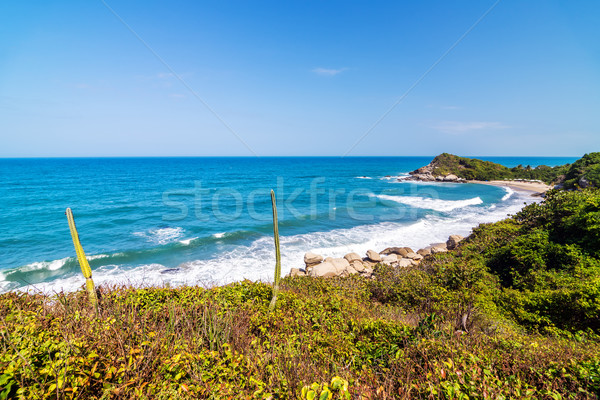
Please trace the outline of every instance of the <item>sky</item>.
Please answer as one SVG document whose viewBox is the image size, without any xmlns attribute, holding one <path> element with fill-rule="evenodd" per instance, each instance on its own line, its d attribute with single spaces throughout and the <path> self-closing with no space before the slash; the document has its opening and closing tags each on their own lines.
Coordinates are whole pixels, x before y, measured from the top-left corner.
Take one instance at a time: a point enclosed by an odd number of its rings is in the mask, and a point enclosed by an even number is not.
<svg viewBox="0 0 600 400">
<path fill-rule="evenodd" d="M 475 156 L 580 156 L 600 148 L 600 1 L 509 0 L 399 1 L 115 1 L 4 1 L 0 2 L 0 157 L 208 156 L 429 156 L 444 152 Z"/>
</svg>

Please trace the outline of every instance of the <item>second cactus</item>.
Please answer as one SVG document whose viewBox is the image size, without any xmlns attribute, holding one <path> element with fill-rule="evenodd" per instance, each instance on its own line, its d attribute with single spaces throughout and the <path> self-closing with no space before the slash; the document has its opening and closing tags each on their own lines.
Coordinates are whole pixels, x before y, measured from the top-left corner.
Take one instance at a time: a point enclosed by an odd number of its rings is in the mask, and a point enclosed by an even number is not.
<svg viewBox="0 0 600 400">
<path fill-rule="evenodd" d="M 273 190 L 271 190 L 271 195 L 273 215 L 273 225 L 276 259 L 275 272 L 273 290 L 273 296 L 269 308 L 272 311 L 275 307 L 277 296 L 279 289 L 279 284 L 281 272 L 281 258 L 279 241 L 278 224 L 278 220 L 276 202 L 275 194 Z"/>
</svg>

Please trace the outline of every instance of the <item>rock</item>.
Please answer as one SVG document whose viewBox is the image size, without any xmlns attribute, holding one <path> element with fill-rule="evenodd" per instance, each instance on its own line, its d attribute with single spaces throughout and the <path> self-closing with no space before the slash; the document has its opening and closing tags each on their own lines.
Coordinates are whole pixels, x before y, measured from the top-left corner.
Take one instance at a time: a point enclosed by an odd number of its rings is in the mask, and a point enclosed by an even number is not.
<svg viewBox="0 0 600 400">
<path fill-rule="evenodd" d="M 454 182 L 459 180 L 458 176 L 457 176 L 453 174 L 450 174 L 444 177 L 444 181 L 447 181 Z"/>
<path fill-rule="evenodd" d="M 333 257 L 326 257 L 324 260 L 324 261 L 329 262 L 333 260 Z"/>
<path fill-rule="evenodd" d="M 374 262 L 367 258 L 363 258 L 362 264 L 367 268 L 373 268 L 377 263 L 378 262 Z"/>
<path fill-rule="evenodd" d="M 398 251 L 402 248 L 398 247 L 389 247 L 380 252 L 380 255 L 399 254 L 396 252 Z"/>
<path fill-rule="evenodd" d="M 358 260 L 355 260 L 351 262 L 351 265 L 355 270 L 359 272 L 363 272 L 365 269 L 365 267 L 362 261 Z"/>
<path fill-rule="evenodd" d="M 407 247 L 389 247 L 391 248 L 387 248 L 380 253 L 381 254 L 395 254 L 404 257 L 409 253 L 414 251 L 411 248 Z"/>
<path fill-rule="evenodd" d="M 431 254 L 431 246 L 424 248 L 417 251 L 417 254 L 423 256 L 423 257 Z"/>
<path fill-rule="evenodd" d="M 339 274 L 337 268 L 333 263 L 327 261 L 313 266 L 309 273 L 310 276 L 315 277 L 325 277 L 325 278 L 337 276 Z"/>
<path fill-rule="evenodd" d="M 351 263 L 356 260 L 358 260 L 359 261 L 363 259 L 356 253 L 351 253 L 347 254 L 343 257 L 350 263 Z"/>
<path fill-rule="evenodd" d="M 289 275 L 292 277 L 297 276 L 306 276 L 306 274 L 304 270 L 297 268 L 292 268 Z"/>
<path fill-rule="evenodd" d="M 323 261 L 323 257 L 320 255 L 311 252 L 307 252 L 304 256 L 304 261 L 307 267 L 315 265 L 320 263 Z"/>
<path fill-rule="evenodd" d="M 389 265 L 393 264 L 398 262 L 398 256 L 395 254 L 390 254 L 392 255 L 387 255 L 382 257 L 382 262 Z"/>
<path fill-rule="evenodd" d="M 405 258 L 413 259 L 419 256 L 415 253 L 411 251 L 412 252 L 408 252 L 404 257 Z"/>
<path fill-rule="evenodd" d="M 368 259 L 372 261 L 377 263 L 382 261 L 381 257 L 378 253 L 373 250 L 368 250 L 366 254 L 367 254 Z"/>
<path fill-rule="evenodd" d="M 415 257 L 411 258 L 415 261 L 421 261 L 423 258 L 423 256 L 419 254 L 416 254 Z"/>
<path fill-rule="evenodd" d="M 579 179 L 578 184 L 580 188 L 586 188 L 590 186 L 590 182 L 584 177 L 586 176 L 583 176 Z"/>
<path fill-rule="evenodd" d="M 433 254 L 442 252 L 446 252 L 448 250 L 446 244 L 447 243 L 436 243 L 431 246 L 431 253 Z"/>
<path fill-rule="evenodd" d="M 463 240 L 464 239 L 462 236 L 458 235 L 450 235 L 448 240 L 446 243 L 447 248 L 448 250 L 452 250 L 456 248 L 459 242 Z"/>
<path fill-rule="evenodd" d="M 372 275 L 373 271 L 373 269 L 371 268 L 365 268 L 365 270 L 363 272 L 364 275 L 368 276 Z"/>
<path fill-rule="evenodd" d="M 407 267 L 412 265 L 412 260 L 404 258 L 403 258 L 399 260 L 398 265 L 400 267 Z"/>
<path fill-rule="evenodd" d="M 328 262 L 332 264 L 336 267 L 337 272 L 340 274 L 347 269 L 350 265 L 350 263 L 344 258 L 334 258 L 329 261 Z"/>
<path fill-rule="evenodd" d="M 354 269 L 352 265 L 349 265 L 346 270 L 349 275 L 353 275 L 358 273 L 358 272 L 355 268 Z"/>
<path fill-rule="evenodd" d="M 169 268 L 159 272 L 162 274 L 171 274 L 178 273 L 180 271 L 179 268 Z"/>
</svg>

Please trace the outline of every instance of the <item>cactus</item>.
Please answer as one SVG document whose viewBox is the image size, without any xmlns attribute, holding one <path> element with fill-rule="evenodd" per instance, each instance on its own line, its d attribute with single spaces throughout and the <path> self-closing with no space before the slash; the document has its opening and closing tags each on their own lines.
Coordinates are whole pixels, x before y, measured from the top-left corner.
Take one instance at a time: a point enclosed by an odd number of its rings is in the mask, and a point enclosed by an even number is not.
<svg viewBox="0 0 600 400">
<path fill-rule="evenodd" d="M 70 230 L 76 253 L 82 272 L 86 280 L 86 289 L 88 293 L 88 297 L 91 304 L 97 309 L 98 305 L 98 301 L 93 280 L 92 279 L 92 272 L 80 242 L 72 212 L 70 208 L 66 208 L 66 213 L 68 220 Z"/>
<path fill-rule="evenodd" d="M 279 240 L 278 225 L 278 220 L 276 203 L 275 194 L 273 190 L 271 190 L 271 194 L 273 217 L 273 225 L 276 259 L 275 274 L 274 278 L 273 295 L 269 308 L 272 312 L 275 306 L 279 289 L 279 284 L 281 272 L 281 260 Z"/>
</svg>

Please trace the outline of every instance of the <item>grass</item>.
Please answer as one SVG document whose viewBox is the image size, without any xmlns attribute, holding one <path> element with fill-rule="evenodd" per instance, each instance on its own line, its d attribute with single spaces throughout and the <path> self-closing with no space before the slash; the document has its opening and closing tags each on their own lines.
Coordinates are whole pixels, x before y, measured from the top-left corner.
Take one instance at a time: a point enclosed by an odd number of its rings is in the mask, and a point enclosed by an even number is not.
<svg viewBox="0 0 600 400">
<path fill-rule="evenodd" d="M 381 302 L 380 287 L 385 284 L 356 277 L 327 279 L 283 278 L 277 310 L 268 313 L 272 287 L 262 283 L 244 282 L 208 289 L 198 287 L 156 288 L 104 287 L 100 289 L 102 306 L 98 316 L 87 303 L 84 292 L 48 296 L 8 293 L 0 297 L 2 319 L 1 376 L 3 398 L 83 398 L 87 399 L 130 398 L 301 398 L 303 387 L 312 385 L 319 394 L 336 379 L 347 382 L 347 391 L 329 389 L 333 398 L 501 398 L 595 398 L 600 391 L 600 343 L 595 335 L 550 336 L 524 332 L 509 321 L 494 322 L 482 317 L 469 323 L 469 334 L 457 329 L 454 317 L 458 310 L 451 306 L 432 314 L 425 303 L 407 310 L 398 300 Z M 407 281 L 419 273 L 415 268 L 392 270 L 381 266 L 380 275 Z"/>
</svg>

